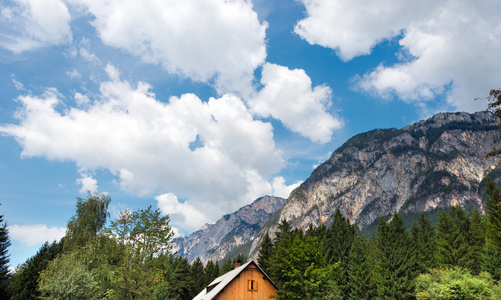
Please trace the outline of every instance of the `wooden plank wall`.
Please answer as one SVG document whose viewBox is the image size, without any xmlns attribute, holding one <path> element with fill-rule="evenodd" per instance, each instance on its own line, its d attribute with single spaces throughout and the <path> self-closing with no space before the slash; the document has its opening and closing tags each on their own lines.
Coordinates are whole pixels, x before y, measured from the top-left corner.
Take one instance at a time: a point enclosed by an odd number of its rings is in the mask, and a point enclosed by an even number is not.
<svg viewBox="0 0 501 300">
<path fill-rule="evenodd" d="M 215 299 L 220 300 L 263 300 L 268 299 L 272 295 L 276 295 L 276 290 L 274 286 L 258 268 L 251 263 L 245 270 L 241 272 L 239 276 L 232 281 Z M 248 280 L 255 280 L 257 283 L 257 291 L 248 291 Z"/>
</svg>

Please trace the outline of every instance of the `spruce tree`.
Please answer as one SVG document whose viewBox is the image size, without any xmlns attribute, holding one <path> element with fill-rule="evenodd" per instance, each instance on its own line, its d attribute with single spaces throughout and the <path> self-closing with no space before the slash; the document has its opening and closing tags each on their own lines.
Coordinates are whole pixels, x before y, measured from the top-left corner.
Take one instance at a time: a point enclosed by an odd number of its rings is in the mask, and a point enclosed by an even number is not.
<svg viewBox="0 0 501 300">
<path fill-rule="evenodd" d="M 266 232 L 261 243 L 261 245 L 258 256 L 258 263 L 262 270 L 266 273 L 268 273 L 269 262 L 273 248 L 273 243 L 268 233 L 269 232 Z"/>
<path fill-rule="evenodd" d="M 482 254 L 485 243 L 485 236 L 482 222 L 482 218 L 478 211 L 474 210 L 470 218 L 470 226 L 468 234 L 469 238 L 469 246 L 468 253 L 469 260 L 467 266 L 471 271 L 473 275 L 477 275 L 481 272 Z"/>
<path fill-rule="evenodd" d="M 348 258 L 351 247 L 356 234 L 355 226 L 351 226 L 349 219 L 344 217 L 343 216 L 338 208 L 335 213 L 333 220 L 329 229 L 326 233 L 326 238 L 325 253 L 328 264 L 333 264 L 339 262 L 341 269 L 341 274 L 338 279 L 337 284 L 344 299 L 348 296 Z"/>
<path fill-rule="evenodd" d="M 192 263 L 191 267 L 191 271 L 193 278 L 193 291 L 194 295 L 196 295 L 205 288 L 208 283 L 206 281 L 204 269 L 204 265 L 199 257 L 197 257 Z"/>
<path fill-rule="evenodd" d="M 452 213 L 448 214 L 444 212 L 439 212 L 439 218 L 437 226 L 437 261 L 440 266 L 447 267 L 462 266 L 467 262 L 468 248 L 469 246 L 465 235 L 461 230 L 461 221 L 462 217 L 458 217 L 458 212 L 452 210 L 455 208 L 451 208 Z"/>
<path fill-rule="evenodd" d="M 217 261 L 215 265 L 212 260 L 209 260 L 206 265 L 204 269 L 204 286 L 208 286 L 211 282 L 219 276 L 219 268 L 217 263 Z"/>
<path fill-rule="evenodd" d="M 348 273 L 348 295 L 347 299 L 357 300 L 360 299 L 372 299 L 373 295 L 372 292 L 372 279 L 371 268 L 367 256 L 367 244 L 364 237 L 360 235 L 356 235 L 349 254 L 347 275 Z"/>
<path fill-rule="evenodd" d="M 489 221 L 489 225 L 487 231 L 487 238 L 492 245 L 494 245 L 501 253 L 501 191 L 488 176 L 487 181 L 486 192 L 488 196 L 485 203 L 486 205 L 486 211 Z"/>
<path fill-rule="evenodd" d="M 377 246 L 376 267 L 376 272 L 375 276 L 377 289 L 377 299 L 404 299 L 412 297 L 413 289 L 413 280 L 416 275 L 413 268 L 408 234 L 403 224 L 403 219 L 395 212 L 389 225 L 381 216 L 378 226 Z"/>
<path fill-rule="evenodd" d="M 0 299 L 9 299 L 10 295 L 10 280 L 11 275 L 8 268 L 9 266 L 9 262 L 8 247 L 10 246 L 10 242 L 8 234 L 7 224 L 3 220 L 3 215 L 0 215 Z"/>
</svg>

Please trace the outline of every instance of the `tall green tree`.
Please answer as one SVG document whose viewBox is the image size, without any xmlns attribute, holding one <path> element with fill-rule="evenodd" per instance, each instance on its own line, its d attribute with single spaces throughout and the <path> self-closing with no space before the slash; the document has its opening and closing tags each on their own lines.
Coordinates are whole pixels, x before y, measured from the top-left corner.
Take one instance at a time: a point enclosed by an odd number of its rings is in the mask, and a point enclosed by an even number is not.
<svg viewBox="0 0 501 300">
<path fill-rule="evenodd" d="M 205 272 L 203 263 L 199 257 L 197 257 L 192 263 L 191 267 L 191 271 L 193 275 L 193 282 L 194 280 L 193 288 L 195 296 L 202 290 L 207 286 Z"/>
<path fill-rule="evenodd" d="M 337 284 L 342 294 L 343 298 L 347 298 L 349 290 L 348 287 L 348 269 L 349 253 L 356 235 L 357 231 L 355 226 L 351 225 L 349 219 L 344 217 L 338 208 L 335 213 L 331 224 L 325 235 L 326 244 L 325 245 L 325 254 L 328 264 L 334 264 L 338 262 L 341 268 L 341 274 L 338 278 Z"/>
<path fill-rule="evenodd" d="M 105 292 L 100 284 L 96 274 L 93 270 L 89 270 L 88 266 L 84 264 L 84 260 L 79 256 L 79 252 L 76 251 L 65 254 L 61 254 L 49 263 L 45 269 L 40 273 L 40 277 L 38 281 L 38 285 L 43 299 L 57 300 L 56 299 L 92 300 L 103 299 Z"/>
<path fill-rule="evenodd" d="M 99 231 L 102 230 L 109 215 L 108 208 L 111 199 L 108 195 L 100 194 L 89 194 L 87 198 L 77 198 L 76 209 L 76 213 L 68 222 L 67 227 L 65 247 L 65 251 L 69 251 L 81 247 L 87 246 L 94 241 L 95 238 Z"/>
<path fill-rule="evenodd" d="M 436 235 L 435 228 L 431 224 L 428 218 L 427 219 L 424 213 L 420 213 L 418 220 L 417 227 L 417 236 L 413 235 L 411 242 L 414 242 L 416 246 L 415 249 L 415 255 L 414 259 L 417 264 L 417 271 L 420 273 L 426 272 L 428 270 L 436 266 Z"/>
<path fill-rule="evenodd" d="M 109 294 L 111 298 L 129 299 L 144 298 L 151 298 L 156 285 L 163 280 L 165 272 L 165 266 L 168 261 L 169 256 L 172 246 L 173 231 L 169 224 L 170 220 L 169 216 L 161 216 L 159 209 L 153 210 L 150 205 L 146 210 L 140 209 L 131 213 L 130 209 L 122 213 L 117 221 L 112 221 L 110 226 L 106 231 L 107 235 L 116 242 L 115 256 L 117 259 L 116 263 L 110 265 L 111 271 L 109 272 L 110 288 Z"/>
<path fill-rule="evenodd" d="M 447 267 L 462 266 L 468 261 L 468 248 L 469 246 L 465 234 L 467 232 L 461 230 L 462 227 L 466 227 L 462 223 L 462 216 L 458 217 L 462 213 L 456 212 L 449 214 L 442 211 L 438 214 L 437 235 L 437 262 L 442 266 Z"/>
<path fill-rule="evenodd" d="M 336 273 L 338 266 L 327 265 L 323 253 L 323 245 L 316 237 L 308 235 L 302 236 L 296 233 L 293 238 L 284 237 L 276 247 L 271 259 L 270 270 L 274 281 L 279 287 L 277 299 L 283 299 L 294 300 L 323 299 L 325 295 L 330 294 L 333 284 L 332 279 L 336 278 Z"/>
<path fill-rule="evenodd" d="M 60 254 L 62 253 L 63 247 L 63 241 L 58 241 L 51 244 L 47 243 L 47 242 L 43 244 L 36 254 L 17 267 L 12 279 L 12 300 L 33 300 L 38 299 L 41 295 L 37 283 L 41 272 L 47 267 L 48 263 L 54 259 Z"/>
<path fill-rule="evenodd" d="M 346 299 L 358 300 L 359 299 L 371 299 L 374 297 L 373 292 L 373 287 L 371 267 L 367 255 L 367 243 L 365 239 L 362 235 L 357 235 L 354 240 L 349 254 L 347 275 L 348 273 L 348 296 Z"/>
<path fill-rule="evenodd" d="M 486 205 L 486 212 L 489 221 L 489 225 L 487 229 L 487 237 L 488 241 L 496 247 L 501 252 L 501 191 L 489 177 L 487 179 L 486 192 L 488 196 L 485 203 Z"/>
<path fill-rule="evenodd" d="M 8 299 L 10 296 L 10 287 L 11 275 L 9 269 L 9 260 L 8 248 L 11 244 L 9 238 L 7 225 L 3 219 L 3 215 L 0 215 L 0 299 Z"/>
<path fill-rule="evenodd" d="M 376 254 L 375 281 L 377 289 L 377 299 L 404 299 L 411 298 L 413 293 L 413 280 L 416 275 L 414 271 L 411 257 L 412 253 L 409 248 L 409 237 L 403 224 L 403 220 L 399 214 L 395 212 L 390 223 L 386 222 L 381 216 L 377 227 L 378 233 L 376 237 Z"/>
<path fill-rule="evenodd" d="M 273 243 L 268 233 L 269 232 L 266 232 L 261 243 L 261 244 L 258 256 L 258 263 L 262 270 L 266 273 L 268 273 L 269 263 L 270 258 L 274 247 Z"/>
<path fill-rule="evenodd" d="M 219 267 L 217 262 L 215 263 L 211 260 L 209 260 L 206 264 L 204 270 L 204 287 L 207 286 L 215 279 L 219 276 Z"/>
</svg>

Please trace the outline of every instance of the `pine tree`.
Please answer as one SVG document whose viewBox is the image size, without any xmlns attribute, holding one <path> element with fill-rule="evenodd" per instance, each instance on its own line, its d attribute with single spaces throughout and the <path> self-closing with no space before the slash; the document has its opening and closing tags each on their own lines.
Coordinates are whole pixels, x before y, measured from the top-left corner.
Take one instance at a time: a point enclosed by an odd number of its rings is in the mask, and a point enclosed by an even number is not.
<svg viewBox="0 0 501 300">
<path fill-rule="evenodd" d="M 8 268 L 9 264 L 8 248 L 10 245 L 10 240 L 9 240 L 7 224 L 3 220 L 3 215 L 0 215 L 0 299 L 8 299 L 10 296 L 10 286 L 9 288 L 10 283 L 11 275 Z"/>
<path fill-rule="evenodd" d="M 349 254 L 348 265 L 348 299 L 356 300 L 361 299 L 372 299 L 373 295 L 372 296 L 371 268 L 367 256 L 367 244 L 364 237 L 360 235 L 356 235 Z"/>
<path fill-rule="evenodd" d="M 273 248 L 273 243 L 268 233 L 269 232 L 266 232 L 261 243 L 261 245 L 258 256 L 258 263 L 262 270 L 266 273 L 268 273 L 269 262 Z"/>
<path fill-rule="evenodd" d="M 191 267 L 191 271 L 193 278 L 193 288 L 194 294 L 195 296 L 206 287 L 208 283 L 206 282 L 207 280 L 205 272 L 203 263 L 199 257 L 197 257 L 192 263 Z"/>
<path fill-rule="evenodd" d="M 378 226 L 378 235 L 376 238 L 377 251 L 376 262 L 376 274 L 375 274 L 377 290 L 377 299 L 405 299 L 411 297 L 413 292 L 413 280 L 416 275 L 413 269 L 409 240 L 408 235 L 403 224 L 403 219 L 396 213 L 392 216 L 392 221 L 388 224 L 381 216 Z"/>
<path fill-rule="evenodd" d="M 434 228 L 424 214 L 425 213 L 420 213 L 418 223 L 413 223 L 410 234 L 410 240 L 412 255 L 412 259 L 415 270 L 419 273 L 424 273 L 436 266 L 435 254 L 436 248 L 435 238 L 436 234 Z"/>
<path fill-rule="evenodd" d="M 462 226 L 461 221 L 462 217 L 458 216 L 459 212 L 453 211 L 455 208 L 451 208 L 452 213 L 448 214 L 444 212 L 439 212 L 439 218 L 437 226 L 437 261 L 441 266 L 448 267 L 461 266 L 467 262 L 468 249 L 469 245 L 464 234 L 460 229 Z"/>
<path fill-rule="evenodd" d="M 486 211 L 488 218 L 490 224 L 487 231 L 487 238 L 491 244 L 493 244 L 501 253 L 501 191 L 488 176 L 487 181 L 486 192 L 488 196 L 486 200 Z"/>
<path fill-rule="evenodd" d="M 484 247 L 483 250 L 481 266 L 483 271 L 490 273 L 493 279 L 497 281 L 501 281 L 501 254 L 498 250 L 496 246 L 489 242 L 487 242 Z"/>
<path fill-rule="evenodd" d="M 335 213 L 333 220 L 329 229 L 326 233 L 326 238 L 325 255 L 329 264 L 333 264 L 339 262 L 341 269 L 341 274 L 338 279 L 337 284 L 342 294 L 345 299 L 348 295 L 348 258 L 351 247 L 356 234 L 356 230 L 354 226 L 351 225 L 349 219 L 344 217 L 343 216 L 338 208 Z"/>
<path fill-rule="evenodd" d="M 214 264 L 212 260 L 209 260 L 206 265 L 204 269 L 204 286 L 208 286 L 211 282 L 219 276 L 219 270 L 218 263 Z"/>
<path fill-rule="evenodd" d="M 482 258 L 482 254 L 485 243 L 485 236 L 482 222 L 482 218 L 478 211 L 474 210 L 470 218 L 470 226 L 468 234 L 469 245 L 468 254 L 469 259 L 467 267 L 471 270 L 472 274 L 477 275 L 480 273 L 481 269 Z"/>
</svg>

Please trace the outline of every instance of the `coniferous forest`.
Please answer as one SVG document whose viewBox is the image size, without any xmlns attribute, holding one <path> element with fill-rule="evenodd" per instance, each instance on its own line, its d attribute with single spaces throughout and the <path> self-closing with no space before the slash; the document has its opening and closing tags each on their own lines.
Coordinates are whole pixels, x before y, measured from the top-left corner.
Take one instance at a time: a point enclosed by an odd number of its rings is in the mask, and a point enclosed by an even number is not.
<svg viewBox="0 0 501 300">
<path fill-rule="evenodd" d="M 501 190 L 489 179 L 486 190 L 485 214 L 456 207 L 439 212 L 437 225 L 433 225 L 422 213 L 409 229 L 405 228 L 403 218 L 397 212 L 388 219 L 380 217 L 375 234 L 366 238 L 360 230 L 337 210 L 330 225 L 324 225 L 306 230 L 291 227 L 286 220 L 280 221 L 277 232 L 264 235 L 257 262 L 279 288 L 277 299 L 501 299 Z M 108 196 L 96 194 L 77 201 L 75 214 L 68 222 L 66 235 L 62 240 L 44 244 L 35 255 L 19 266 L 13 274 L 7 274 L 8 257 L 5 249 L 9 246 L 8 231 L 4 223 L 1 229 L 1 254 L 2 271 L 0 281 L 2 299 L 191 299 L 217 277 L 233 269 L 236 261 L 244 262 L 246 258 L 240 253 L 238 257 L 219 262 L 208 261 L 205 265 L 198 257 L 190 264 L 187 259 L 172 253 L 171 244 L 173 235 L 168 216 L 161 216 L 160 211 L 150 208 L 123 212 L 117 220 L 108 222 L 108 206 L 111 200 Z"/>
</svg>

